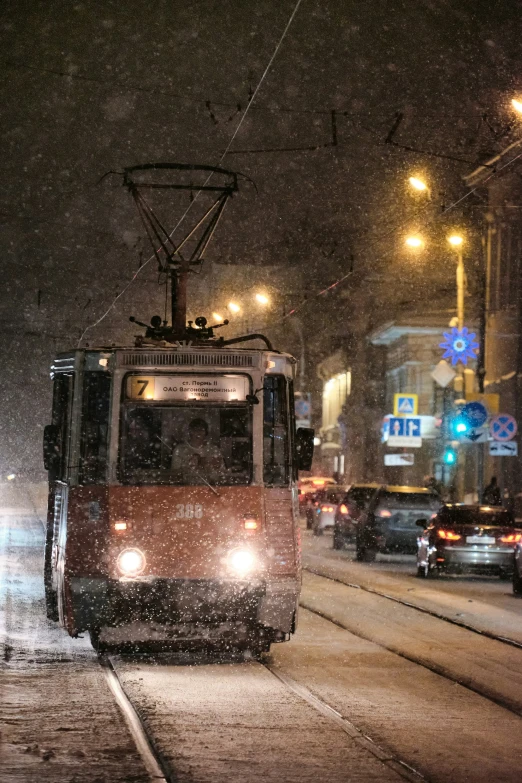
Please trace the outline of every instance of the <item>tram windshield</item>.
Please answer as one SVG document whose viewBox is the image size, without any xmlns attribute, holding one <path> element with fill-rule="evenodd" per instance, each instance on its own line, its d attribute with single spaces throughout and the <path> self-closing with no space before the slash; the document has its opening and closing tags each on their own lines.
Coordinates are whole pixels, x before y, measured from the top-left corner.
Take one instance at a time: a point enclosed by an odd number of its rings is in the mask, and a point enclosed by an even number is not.
<svg viewBox="0 0 522 783">
<path fill-rule="evenodd" d="M 252 440 L 251 409 L 246 405 L 214 405 L 172 405 L 165 406 L 141 404 L 124 404 L 119 459 L 121 481 L 127 484 L 230 485 L 245 485 L 252 481 Z"/>
</svg>

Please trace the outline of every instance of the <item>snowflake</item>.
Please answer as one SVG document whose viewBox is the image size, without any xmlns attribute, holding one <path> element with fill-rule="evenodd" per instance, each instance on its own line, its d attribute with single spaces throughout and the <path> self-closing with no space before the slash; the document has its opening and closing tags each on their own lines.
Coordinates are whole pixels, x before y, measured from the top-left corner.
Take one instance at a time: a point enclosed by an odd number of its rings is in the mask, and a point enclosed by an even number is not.
<svg viewBox="0 0 522 783">
<path fill-rule="evenodd" d="M 467 327 L 463 327 L 460 331 L 456 326 L 449 332 L 444 332 L 443 335 L 446 340 L 438 345 L 446 351 L 443 355 L 443 359 L 451 359 L 452 365 L 456 365 L 460 360 L 466 366 L 468 359 L 474 359 L 480 345 L 475 341 L 476 335 L 468 331 Z"/>
</svg>

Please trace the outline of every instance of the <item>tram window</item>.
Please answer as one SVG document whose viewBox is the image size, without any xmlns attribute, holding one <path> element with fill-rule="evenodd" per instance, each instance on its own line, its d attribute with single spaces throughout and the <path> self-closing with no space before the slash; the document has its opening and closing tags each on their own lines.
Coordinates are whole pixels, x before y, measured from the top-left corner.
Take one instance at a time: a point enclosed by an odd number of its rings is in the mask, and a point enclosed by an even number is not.
<svg viewBox="0 0 522 783">
<path fill-rule="evenodd" d="M 196 485 L 204 484 L 233 485 L 250 483 L 252 472 L 252 442 L 251 409 L 245 405 L 231 407 L 223 405 L 203 406 L 174 405 L 166 406 L 125 404 L 123 412 L 120 447 L 120 477 L 123 483 L 134 484 L 163 484 Z"/>
<path fill-rule="evenodd" d="M 104 481 L 106 477 L 106 473 L 108 450 L 108 432 L 111 377 L 103 372 L 86 372 L 84 376 L 80 449 L 79 480 L 80 484 L 92 484 Z"/>
<path fill-rule="evenodd" d="M 263 446 L 264 458 L 264 480 L 266 484 L 274 486 L 287 486 L 289 478 L 288 439 L 288 420 L 286 390 L 286 380 L 284 376 L 269 376 L 265 378 L 263 399 L 264 399 Z"/>
<path fill-rule="evenodd" d="M 50 471 L 53 480 L 65 480 L 67 476 L 67 459 L 69 447 L 70 423 L 74 380 L 73 375 L 59 374 L 54 378 L 52 413 L 52 424 L 56 429 L 56 437 L 54 443 L 56 458 L 53 462 Z"/>
</svg>

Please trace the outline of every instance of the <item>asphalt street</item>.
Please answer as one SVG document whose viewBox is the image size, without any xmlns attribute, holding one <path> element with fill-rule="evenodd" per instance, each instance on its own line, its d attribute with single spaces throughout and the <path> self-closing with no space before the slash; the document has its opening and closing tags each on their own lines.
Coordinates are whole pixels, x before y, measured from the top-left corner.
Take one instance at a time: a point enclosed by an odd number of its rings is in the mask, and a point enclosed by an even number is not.
<svg viewBox="0 0 522 783">
<path fill-rule="evenodd" d="M 170 781 L 373 781 L 420 780 L 458 782 L 520 781 L 522 751 L 516 739 L 522 732 L 522 650 L 472 632 L 415 609 L 415 602 L 438 605 L 442 614 L 471 600 L 487 607 L 482 622 L 494 631 L 511 623 L 511 638 L 522 635 L 521 603 L 509 597 L 508 584 L 488 580 L 453 582 L 442 590 L 438 584 L 418 587 L 409 563 L 353 564 L 350 552 L 333 553 L 328 535 L 317 540 L 304 531 L 304 566 L 335 570 L 335 580 L 305 570 L 298 632 L 290 643 L 277 645 L 263 662 L 171 655 L 110 657 L 118 678 L 140 718 Z M 2 687 L 0 703 L 3 724 L 0 781 L 98 781 L 144 781 L 150 779 L 88 638 L 73 640 L 45 618 L 42 579 L 43 528 L 40 512 L 25 489 L 2 488 L 0 524 Z M 409 596 L 412 607 L 343 582 L 395 590 L 396 597 Z M 411 589 L 421 591 L 411 600 Z"/>
</svg>

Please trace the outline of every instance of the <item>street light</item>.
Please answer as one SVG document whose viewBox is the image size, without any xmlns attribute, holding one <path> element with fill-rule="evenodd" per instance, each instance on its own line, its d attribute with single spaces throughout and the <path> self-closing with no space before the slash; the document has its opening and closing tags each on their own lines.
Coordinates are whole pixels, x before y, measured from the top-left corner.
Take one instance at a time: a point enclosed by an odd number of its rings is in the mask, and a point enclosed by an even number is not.
<svg viewBox="0 0 522 783">
<path fill-rule="evenodd" d="M 456 272 L 457 294 L 457 325 L 460 332 L 463 328 L 464 324 L 464 268 L 462 251 L 463 237 L 455 234 L 448 237 L 448 241 L 457 253 L 457 268 Z"/>
<path fill-rule="evenodd" d="M 215 312 L 212 314 L 213 319 L 217 321 L 223 321 L 223 318 L 219 313 Z"/>
<path fill-rule="evenodd" d="M 236 314 L 240 312 L 241 308 L 237 303 L 233 302 L 229 302 L 228 307 L 228 308 L 231 312 Z"/>
<path fill-rule="evenodd" d="M 422 247 L 424 243 L 422 239 L 420 237 L 414 236 L 410 236 L 406 238 L 405 243 L 408 246 L 412 248 L 418 248 Z"/>
<path fill-rule="evenodd" d="M 412 187 L 419 191 L 429 191 L 427 184 L 421 179 L 417 177 L 411 176 L 413 177 L 409 177 L 408 181 Z"/>
<path fill-rule="evenodd" d="M 511 104 L 514 109 L 517 113 L 522 114 L 522 101 L 521 101 L 517 99 L 513 98 L 511 102 Z"/>
<path fill-rule="evenodd" d="M 255 296 L 256 301 L 260 304 L 265 306 L 269 304 L 270 304 L 270 299 L 265 295 L 261 293 L 257 293 Z"/>
</svg>

